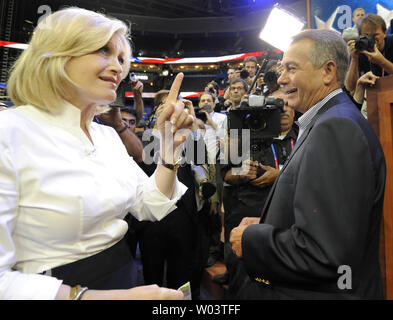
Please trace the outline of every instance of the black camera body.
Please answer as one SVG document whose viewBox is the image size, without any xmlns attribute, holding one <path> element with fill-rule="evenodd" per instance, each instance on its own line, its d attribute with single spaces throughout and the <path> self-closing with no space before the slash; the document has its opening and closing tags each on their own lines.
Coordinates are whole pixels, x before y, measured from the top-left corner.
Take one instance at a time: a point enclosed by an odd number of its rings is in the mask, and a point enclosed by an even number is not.
<svg viewBox="0 0 393 320">
<path fill-rule="evenodd" d="M 242 130 L 245 129 L 249 130 L 250 134 L 250 160 L 256 160 L 260 159 L 261 153 L 265 148 L 271 144 L 274 137 L 278 137 L 281 132 L 281 115 L 283 111 L 284 103 L 283 99 L 271 97 L 265 98 L 264 96 L 254 95 L 250 95 L 248 100 L 243 100 L 239 108 L 229 111 L 228 120 L 229 135 L 233 134 L 235 128 L 237 131 L 237 136 L 240 142 L 238 153 L 241 152 L 241 144 L 248 142 L 242 140 Z M 258 176 L 262 175 L 265 171 L 258 167 Z"/>
<path fill-rule="evenodd" d="M 370 52 L 374 50 L 375 40 L 373 36 L 366 34 L 361 34 L 357 39 L 355 42 L 355 49 L 359 51 L 361 51 L 365 50 L 370 51 Z"/>
<path fill-rule="evenodd" d="M 246 69 L 242 69 L 240 72 L 240 75 L 241 79 L 245 79 L 244 80 L 248 78 L 249 77 L 249 73 Z"/>
<path fill-rule="evenodd" d="M 202 120 L 205 124 L 207 120 L 207 116 L 206 113 L 201 110 L 209 111 L 211 108 L 211 106 L 210 105 L 206 105 L 201 108 L 199 107 L 194 107 L 194 110 L 196 118 Z"/>
<path fill-rule="evenodd" d="M 248 100 L 243 100 L 239 108 L 235 109 L 229 111 L 228 119 L 229 129 L 235 129 L 239 130 L 246 129 L 250 129 L 251 139 L 256 138 L 256 139 L 271 138 L 279 136 L 281 131 L 281 114 L 283 110 L 284 103 L 283 99 L 271 97 L 264 98 L 266 97 L 259 95 L 250 95 Z"/>
<path fill-rule="evenodd" d="M 274 70 L 270 70 L 266 72 L 264 76 L 264 81 L 267 86 L 271 88 L 278 86 L 277 81 L 279 77 L 278 73 Z"/>
</svg>

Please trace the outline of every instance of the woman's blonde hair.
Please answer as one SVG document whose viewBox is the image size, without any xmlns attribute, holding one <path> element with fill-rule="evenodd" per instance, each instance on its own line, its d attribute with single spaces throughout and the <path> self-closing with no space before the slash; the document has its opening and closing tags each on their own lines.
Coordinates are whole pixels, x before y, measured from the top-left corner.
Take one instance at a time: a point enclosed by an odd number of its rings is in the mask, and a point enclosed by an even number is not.
<svg viewBox="0 0 393 320">
<path fill-rule="evenodd" d="M 67 87 L 76 85 L 68 76 L 65 70 L 66 63 L 72 58 L 82 56 L 96 51 L 106 45 L 115 33 L 121 35 L 126 52 L 122 77 L 128 76 L 131 50 L 128 40 L 129 35 L 127 25 L 119 20 L 107 17 L 101 14 L 81 8 L 72 7 L 58 11 L 44 19 L 36 28 L 28 47 L 20 56 L 12 68 L 7 87 L 9 95 L 16 106 L 30 104 L 46 110 L 55 110 L 67 96 Z"/>
</svg>

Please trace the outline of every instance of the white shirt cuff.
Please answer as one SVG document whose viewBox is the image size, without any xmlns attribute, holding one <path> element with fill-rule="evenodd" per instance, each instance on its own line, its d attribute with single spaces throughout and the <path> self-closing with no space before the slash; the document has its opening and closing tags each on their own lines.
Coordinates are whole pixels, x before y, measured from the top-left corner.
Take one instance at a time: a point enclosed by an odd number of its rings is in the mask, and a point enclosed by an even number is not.
<svg viewBox="0 0 393 320">
<path fill-rule="evenodd" d="M 5 271 L 0 277 L 1 284 L 0 297 L 1 300 L 54 300 L 63 281 L 53 277 L 36 274 L 26 274 L 16 271 Z"/>
<path fill-rule="evenodd" d="M 173 195 L 172 199 L 170 199 L 162 193 L 158 188 L 156 184 L 155 177 L 155 172 L 147 181 L 144 192 L 146 196 L 144 200 L 144 204 L 148 209 L 151 215 L 152 221 L 158 220 L 159 221 L 169 214 L 171 212 L 177 208 L 175 204 L 184 194 L 187 190 L 186 186 L 178 180 L 177 175 L 175 178 L 175 186 Z"/>
</svg>

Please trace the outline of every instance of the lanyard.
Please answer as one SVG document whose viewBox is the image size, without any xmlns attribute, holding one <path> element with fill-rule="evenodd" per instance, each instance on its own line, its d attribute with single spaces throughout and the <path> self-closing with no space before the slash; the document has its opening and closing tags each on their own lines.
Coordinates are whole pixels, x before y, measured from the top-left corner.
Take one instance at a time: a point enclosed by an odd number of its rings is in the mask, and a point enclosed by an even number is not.
<svg viewBox="0 0 393 320">
<path fill-rule="evenodd" d="M 273 153 L 275 164 L 277 170 L 279 170 L 278 161 L 275 149 L 273 144 L 271 144 L 271 148 Z"/>
<path fill-rule="evenodd" d="M 275 164 L 277 171 L 279 168 L 278 160 L 275 148 L 272 142 L 271 147 L 273 154 Z M 295 139 L 291 138 L 291 150 L 293 150 L 294 146 L 294 140 Z"/>
</svg>

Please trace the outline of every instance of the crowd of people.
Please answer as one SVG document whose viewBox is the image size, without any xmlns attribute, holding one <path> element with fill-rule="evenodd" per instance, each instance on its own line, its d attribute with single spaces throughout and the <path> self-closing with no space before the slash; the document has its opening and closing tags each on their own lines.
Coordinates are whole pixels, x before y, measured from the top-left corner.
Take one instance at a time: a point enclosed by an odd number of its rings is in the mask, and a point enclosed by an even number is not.
<svg viewBox="0 0 393 320">
<path fill-rule="evenodd" d="M 227 271 L 212 278 L 216 283 L 228 285 L 227 299 L 383 299 L 378 250 L 386 170 L 382 147 L 367 120 L 366 89 L 380 78 L 393 73 L 393 35 L 387 35 L 385 21 L 377 15 L 355 9 L 354 22 L 359 35 L 366 34 L 375 40 L 371 48 L 359 49 L 356 38 L 345 42 L 340 34 L 326 30 L 306 30 L 297 35 L 281 60 L 270 60 L 261 71 L 256 57 L 246 57 L 241 71 L 229 67 L 227 87 L 222 89 L 214 80 L 206 84 L 196 103 L 178 96 L 184 74 L 178 73 L 170 88 L 155 93 L 152 113 L 146 123 L 142 118 L 144 110 L 142 82 L 128 77 L 131 52 L 128 30 L 123 22 L 85 9 L 67 8 L 46 17 L 52 28 L 37 27 L 29 46 L 13 66 L 7 92 L 16 106 L 0 113 L 0 299 L 183 299 L 182 286 L 190 282 L 192 299 L 200 299 L 203 270 L 219 260 L 224 260 Z M 266 101 L 280 101 L 279 117 L 252 122 L 251 108 L 266 116 L 274 109 Z M 338 285 L 338 269 L 344 265 L 352 269 L 350 285 L 343 288 Z M 248 144 L 233 131 L 234 118 L 242 117 L 242 129 L 252 135 Z M 125 86 L 131 86 L 134 96 L 133 108 L 124 104 Z M 143 284 L 138 283 L 135 259 L 139 250 L 142 264 Z M 259 97 L 259 105 L 252 106 L 250 97 Z M 274 134 L 266 133 L 270 125 L 278 128 Z"/>
</svg>

